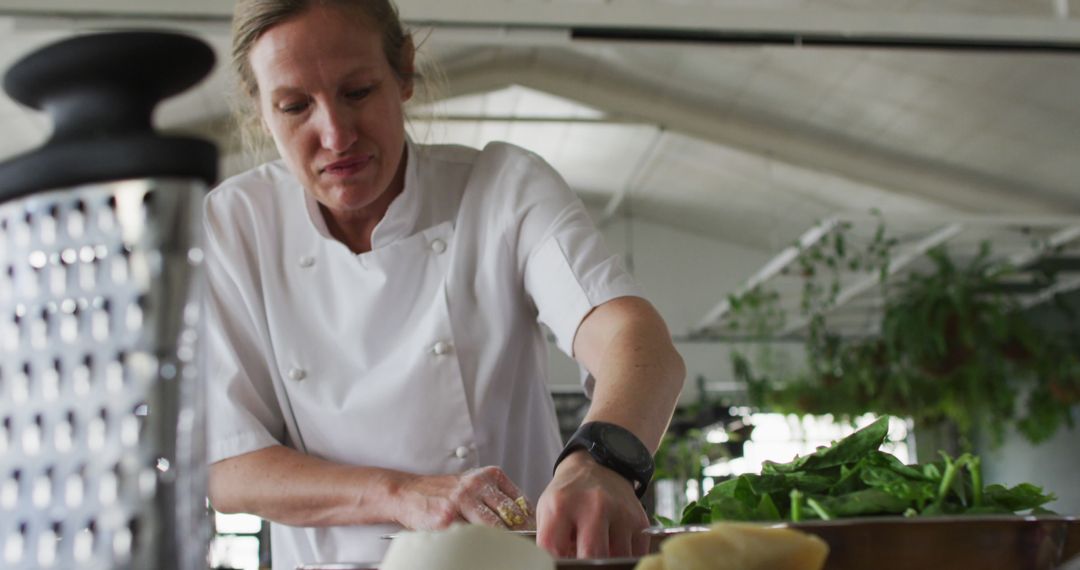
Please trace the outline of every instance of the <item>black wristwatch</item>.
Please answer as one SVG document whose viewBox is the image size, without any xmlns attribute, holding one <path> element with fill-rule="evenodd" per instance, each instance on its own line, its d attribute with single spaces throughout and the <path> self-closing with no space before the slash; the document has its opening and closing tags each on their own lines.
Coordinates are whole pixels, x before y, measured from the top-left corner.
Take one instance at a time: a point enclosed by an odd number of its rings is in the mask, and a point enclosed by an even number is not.
<svg viewBox="0 0 1080 570">
<path fill-rule="evenodd" d="M 555 463 L 555 469 L 570 454 L 580 449 L 586 450 L 597 463 L 614 471 L 629 480 L 639 498 L 643 496 L 653 475 L 654 469 L 653 457 L 645 445 L 630 431 L 617 425 L 604 422 L 590 422 L 582 425 L 571 437 Z"/>
</svg>

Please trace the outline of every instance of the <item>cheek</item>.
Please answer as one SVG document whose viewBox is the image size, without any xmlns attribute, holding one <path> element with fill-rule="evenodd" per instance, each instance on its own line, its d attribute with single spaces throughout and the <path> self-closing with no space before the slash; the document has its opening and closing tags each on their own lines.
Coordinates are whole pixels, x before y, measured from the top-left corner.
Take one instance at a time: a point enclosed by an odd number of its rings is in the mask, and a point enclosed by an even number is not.
<svg viewBox="0 0 1080 570">
<path fill-rule="evenodd" d="M 364 114 L 360 125 L 363 131 L 383 145 L 396 145 L 401 144 L 405 137 L 404 120 L 400 106 L 394 105 L 383 105 L 377 112 Z"/>
<path fill-rule="evenodd" d="M 311 145 L 304 140 L 311 137 L 305 135 L 306 131 L 302 125 L 291 124 L 287 121 L 278 120 L 269 122 L 267 126 L 280 152 L 283 156 L 287 155 L 301 155 L 308 151 L 304 149 Z"/>
</svg>

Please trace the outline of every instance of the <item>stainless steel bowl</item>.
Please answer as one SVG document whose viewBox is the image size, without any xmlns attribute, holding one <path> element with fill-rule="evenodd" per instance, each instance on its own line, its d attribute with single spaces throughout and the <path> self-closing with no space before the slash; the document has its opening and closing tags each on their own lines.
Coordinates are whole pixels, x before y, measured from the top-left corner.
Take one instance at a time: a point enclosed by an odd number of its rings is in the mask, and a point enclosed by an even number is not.
<svg viewBox="0 0 1080 570">
<path fill-rule="evenodd" d="M 893 517 L 855 518 L 830 521 L 812 521 L 800 523 L 761 523 L 769 526 L 793 528 L 822 538 L 831 548 L 824 570 L 906 570 L 914 568 L 969 568 L 983 570 L 1052 570 L 1065 560 L 1067 537 L 1071 531 L 1073 537 L 1068 543 L 1072 549 L 1080 549 L 1080 521 L 1074 517 L 1044 516 L 970 516 L 913 518 Z M 653 549 L 657 549 L 664 540 L 676 535 L 708 530 L 706 525 L 647 530 L 653 538 Z"/>
<path fill-rule="evenodd" d="M 556 567 L 560 570 L 633 570 L 638 560 L 637 558 L 614 558 L 598 560 L 557 560 Z M 297 566 L 296 570 L 378 570 L 378 563 L 370 562 L 368 563 L 334 563 L 312 564 Z"/>
</svg>

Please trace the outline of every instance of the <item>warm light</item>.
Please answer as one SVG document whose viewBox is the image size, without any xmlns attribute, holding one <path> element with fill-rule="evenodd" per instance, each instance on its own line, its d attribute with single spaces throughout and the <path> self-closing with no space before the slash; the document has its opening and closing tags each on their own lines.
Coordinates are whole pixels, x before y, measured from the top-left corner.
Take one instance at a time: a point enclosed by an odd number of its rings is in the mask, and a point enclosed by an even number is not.
<svg viewBox="0 0 1080 570">
<path fill-rule="evenodd" d="M 258 517 L 248 514 L 231 514 L 215 513 L 215 525 L 218 533 L 227 534 L 256 534 L 260 531 L 262 524 L 262 520 Z"/>
<path fill-rule="evenodd" d="M 710 443 L 718 444 L 719 443 L 725 443 L 731 440 L 725 429 L 717 428 L 708 431 L 706 434 L 706 440 Z"/>
</svg>

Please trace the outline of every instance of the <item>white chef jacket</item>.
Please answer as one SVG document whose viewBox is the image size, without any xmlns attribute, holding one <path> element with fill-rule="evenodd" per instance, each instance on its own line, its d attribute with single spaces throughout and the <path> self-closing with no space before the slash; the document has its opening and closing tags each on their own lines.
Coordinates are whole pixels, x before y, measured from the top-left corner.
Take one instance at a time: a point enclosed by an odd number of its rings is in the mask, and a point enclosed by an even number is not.
<svg viewBox="0 0 1080 570">
<path fill-rule="evenodd" d="M 278 160 L 224 181 L 206 199 L 208 297 L 206 310 L 210 462 L 281 444 L 333 462 L 431 474 L 459 473 L 478 466 L 497 465 L 535 502 L 547 484 L 561 443 L 546 380 L 546 340 L 538 321 L 550 328 L 560 349 L 570 355 L 576 328 L 593 307 L 620 296 L 638 295 L 638 289 L 617 258 L 609 253 L 579 199 L 540 157 L 511 145 L 494 142 L 481 151 L 458 146 L 408 145 L 404 188 L 372 233 L 372 251 L 356 255 L 329 234 L 316 201 Z M 380 536 L 400 529 L 392 525 L 308 528 L 272 524 L 272 551 L 275 570 L 289 570 L 303 563 L 380 560 L 388 544 Z"/>
</svg>

